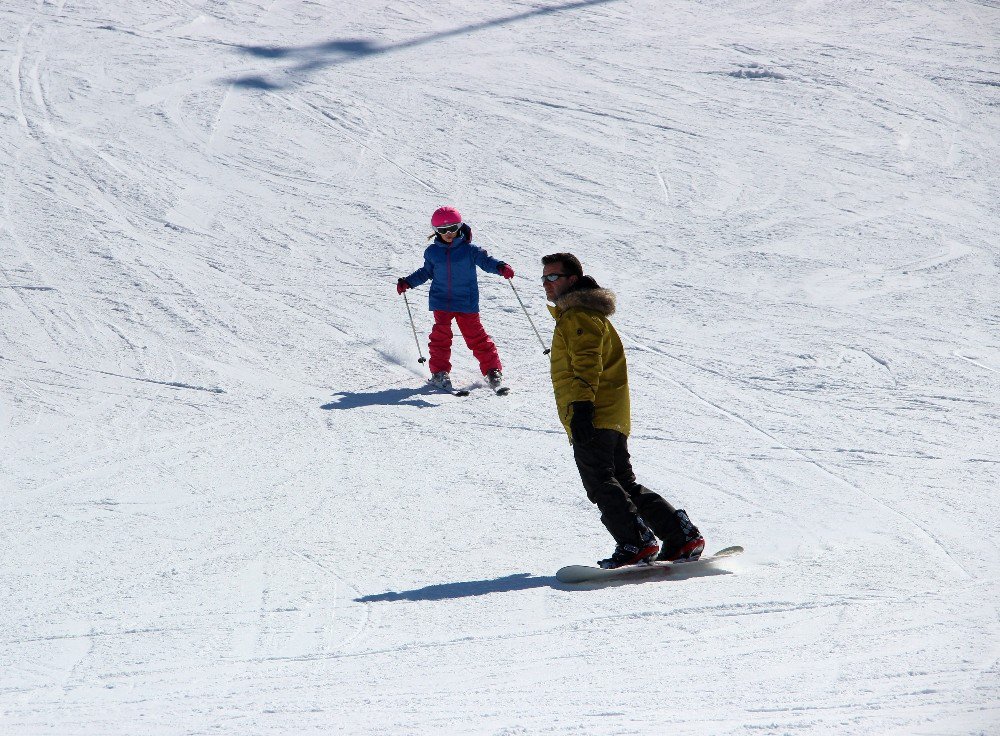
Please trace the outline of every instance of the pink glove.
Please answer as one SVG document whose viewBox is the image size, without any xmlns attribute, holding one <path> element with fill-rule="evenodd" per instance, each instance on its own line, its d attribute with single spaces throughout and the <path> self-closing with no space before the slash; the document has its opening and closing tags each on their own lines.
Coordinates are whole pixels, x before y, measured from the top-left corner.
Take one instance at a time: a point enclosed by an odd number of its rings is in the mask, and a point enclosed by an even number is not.
<svg viewBox="0 0 1000 736">
<path fill-rule="evenodd" d="M 403 278 L 399 278 L 397 282 L 397 294 L 402 295 L 405 291 L 411 287 L 407 281 Z"/>
<path fill-rule="evenodd" d="M 498 268 L 498 273 L 506 279 L 512 279 L 515 274 L 513 268 L 508 264 L 501 262 Z"/>
</svg>

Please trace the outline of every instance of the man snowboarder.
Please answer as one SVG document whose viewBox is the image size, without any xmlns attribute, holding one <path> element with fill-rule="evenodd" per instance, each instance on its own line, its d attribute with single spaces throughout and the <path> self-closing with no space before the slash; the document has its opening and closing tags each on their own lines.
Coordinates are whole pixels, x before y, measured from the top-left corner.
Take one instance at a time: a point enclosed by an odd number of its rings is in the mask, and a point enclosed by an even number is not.
<svg viewBox="0 0 1000 736">
<path fill-rule="evenodd" d="M 542 282 L 556 323 L 551 346 L 551 375 L 559 417 L 570 438 L 576 462 L 589 500 L 600 509 L 601 520 L 617 543 L 612 556 L 597 563 L 607 569 L 652 560 L 659 550 L 658 560 L 687 561 L 699 559 L 706 542 L 683 509 L 677 509 L 654 492 L 638 483 L 631 466 L 627 443 L 630 427 L 630 405 L 626 361 L 622 342 L 608 318 L 615 312 L 615 294 L 599 286 L 592 277 L 584 275 L 580 259 L 569 253 L 558 253 L 542 257 L 543 271 Z M 656 537 L 663 541 L 662 551 Z"/>
</svg>

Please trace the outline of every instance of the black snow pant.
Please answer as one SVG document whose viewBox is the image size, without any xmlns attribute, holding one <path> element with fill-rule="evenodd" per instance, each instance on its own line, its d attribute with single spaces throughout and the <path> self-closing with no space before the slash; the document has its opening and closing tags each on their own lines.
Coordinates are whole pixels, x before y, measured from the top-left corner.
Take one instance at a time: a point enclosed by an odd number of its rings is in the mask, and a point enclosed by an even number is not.
<svg viewBox="0 0 1000 736">
<path fill-rule="evenodd" d="M 574 455 L 589 500 L 597 506 L 601 514 L 601 520 L 618 544 L 638 545 L 640 541 L 640 527 L 637 521 L 638 515 L 658 538 L 662 539 L 665 548 L 678 547 L 684 543 L 685 536 L 675 515 L 675 508 L 659 495 L 638 483 L 632 468 L 625 435 L 614 430 L 597 429 L 593 441 L 587 444 L 573 443 Z"/>
</svg>

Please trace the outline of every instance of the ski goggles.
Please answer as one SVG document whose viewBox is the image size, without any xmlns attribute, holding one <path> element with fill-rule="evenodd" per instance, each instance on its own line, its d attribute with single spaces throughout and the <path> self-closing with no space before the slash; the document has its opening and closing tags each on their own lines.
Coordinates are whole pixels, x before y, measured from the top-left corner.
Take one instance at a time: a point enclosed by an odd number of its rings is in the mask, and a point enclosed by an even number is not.
<svg viewBox="0 0 1000 736">
<path fill-rule="evenodd" d="M 551 274 L 546 274 L 541 277 L 543 283 L 546 282 L 554 282 L 561 278 L 569 276 L 571 274 L 559 273 L 549 273 Z"/>
<path fill-rule="evenodd" d="M 458 233 L 462 226 L 462 223 L 456 223 L 443 226 L 438 226 L 434 227 L 435 232 L 439 234 L 454 233 Z"/>
</svg>

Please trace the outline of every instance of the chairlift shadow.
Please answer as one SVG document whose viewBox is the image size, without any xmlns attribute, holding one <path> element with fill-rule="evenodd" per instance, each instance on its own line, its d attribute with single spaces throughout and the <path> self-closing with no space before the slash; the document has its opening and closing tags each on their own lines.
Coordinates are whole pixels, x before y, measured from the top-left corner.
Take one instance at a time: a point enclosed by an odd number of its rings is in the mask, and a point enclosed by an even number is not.
<svg viewBox="0 0 1000 736">
<path fill-rule="evenodd" d="M 283 72 L 290 80 L 284 83 L 269 80 L 258 73 L 225 79 L 223 83 L 241 87 L 266 91 L 287 88 L 293 84 L 296 76 L 321 69 L 340 65 L 372 56 L 418 47 L 486 29 L 515 23 L 538 17 L 616 2 L 621 0 L 579 0 L 561 5 L 541 8 L 444 31 L 428 34 L 398 43 L 380 44 L 371 39 L 359 38 L 335 39 L 321 43 L 300 46 L 235 45 L 241 52 L 260 59 L 281 60 L 291 60 L 294 64 Z"/>
</svg>

